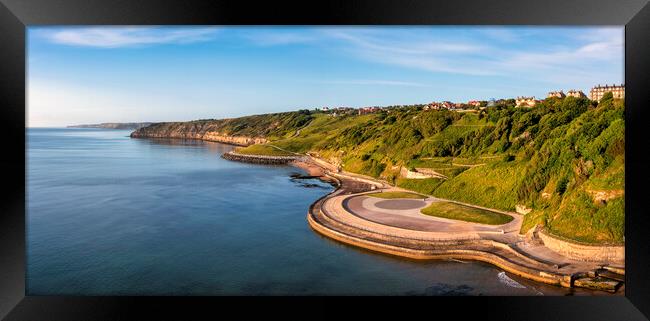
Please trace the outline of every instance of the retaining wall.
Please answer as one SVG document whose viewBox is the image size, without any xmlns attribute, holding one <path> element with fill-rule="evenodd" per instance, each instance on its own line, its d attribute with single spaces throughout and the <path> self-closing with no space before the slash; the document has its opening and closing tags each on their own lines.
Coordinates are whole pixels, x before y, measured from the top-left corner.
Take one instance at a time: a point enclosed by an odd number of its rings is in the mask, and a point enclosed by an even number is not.
<svg viewBox="0 0 650 321">
<path fill-rule="evenodd" d="M 597 246 L 581 244 L 566 241 L 550 235 L 544 231 L 539 231 L 538 235 L 541 239 L 546 247 L 560 254 L 576 260 L 591 262 L 614 263 L 619 263 L 624 262 L 625 256 L 625 251 L 624 246 Z"/>
</svg>

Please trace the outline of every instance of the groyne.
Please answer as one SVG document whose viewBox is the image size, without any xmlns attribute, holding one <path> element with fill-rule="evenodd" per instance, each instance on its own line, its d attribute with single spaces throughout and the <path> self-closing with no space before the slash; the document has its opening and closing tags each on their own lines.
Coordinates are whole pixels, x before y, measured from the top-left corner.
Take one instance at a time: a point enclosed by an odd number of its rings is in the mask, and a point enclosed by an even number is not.
<svg viewBox="0 0 650 321">
<path fill-rule="evenodd" d="M 279 165 L 284 165 L 294 161 L 300 160 L 304 158 L 303 156 L 276 156 L 258 155 L 254 155 L 242 154 L 232 151 L 230 152 L 224 153 L 221 157 L 228 160 L 235 161 L 250 163 L 258 164 Z"/>
</svg>

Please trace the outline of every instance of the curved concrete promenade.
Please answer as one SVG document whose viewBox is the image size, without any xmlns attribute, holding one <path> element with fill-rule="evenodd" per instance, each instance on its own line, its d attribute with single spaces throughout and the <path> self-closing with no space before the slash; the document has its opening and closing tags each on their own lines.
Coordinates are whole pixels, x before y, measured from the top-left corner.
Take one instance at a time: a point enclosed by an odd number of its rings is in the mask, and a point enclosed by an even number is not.
<svg viewBox="0 0 650 321">
<path fill-rule="evenodd" d="M 500 211 L 455 201 L 429 197 L 423 200 L 378 198 L 367 195 L 381 191 L 407 191 L 377 180 L 359 175 L 333 170 L 334 166 L 323 166 L 324 161 L 307 156 L 281 157 L 231 154 L 223 158 L 240 161 L 292 163 L 297 166 L 311 168 L 317 167 L 321 176 L 337 183 L 337 187 L 333 192 L 322 197 L 310 206 L 307 217 L 308 224 L 318 233 L 347 244 L 378 252 L 415 259 L 456 259 L 482 261 L 496 266 L 505 271 L 533 281 L 566 287 L 583 286 L 586 279 L 593 279 L 605 267 L 610 271 L 625 271 L 622 265 L 611 266 L 609 262 L 588 262 L 571 259 L 549 249 L 540 242 L 531 242 L 523 235 L 518 234 L 524 217 L 517 213 Z M 428 216 L 420 213 L 420 209 L 438 200 L 502 213 L 514 217 L 511 222 L 501 225 L 488 225 Z M 621 283 L 617 283 L 606 290 L 616 290 Z"/>
<path fill-rule="evenodd" d="M 522 218 L 520 214 L 504 212 L 514 217 L 513 221 L 503 225 L 486 225 L 439 218 L 419 214 L 419 209 L 439 199 L 431 197 L 420 201 L 422 206 L 416 206 L 412 199 L 404 199 L 404 204 L 400 209 L 399 201 L 375 198 L 367 195 L 374 192 L 369 182 L 363 182 L 354 177 L 348 178 L 344 172 L 331 175 L 338 183 L 338 189 L 316 201 L 308 211 L 307 220 L 312 229 L 323 235 L 347 244 L 378 252 L 415 259 L 460 259 L 486 262 L 515 275 L 538 282 L 567 287 L 575 286 L 574 280 L 590 275 L 603 266 L 601 264 L 571 260 L 556 253 L 541 245 L 526 242 L 524 236 L 519 234 Z"/>
</svg>

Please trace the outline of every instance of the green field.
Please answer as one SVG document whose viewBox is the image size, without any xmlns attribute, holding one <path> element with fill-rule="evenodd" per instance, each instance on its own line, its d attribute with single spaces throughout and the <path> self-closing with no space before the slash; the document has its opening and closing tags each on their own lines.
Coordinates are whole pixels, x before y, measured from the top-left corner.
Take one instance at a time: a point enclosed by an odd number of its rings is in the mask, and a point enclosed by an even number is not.
<svg viewBox="0 0 650 321">
<path fill-rule="evenodd" d="M 449 202 L 438 201 L 421 210 L 422 214 L 433 216 L 476 223 L 495 225 L 499 225 L 507 223 L 513 220 L 513 217 L 505 214 L 489 211 L 472 207 L 465 206 Z"/>
<path fill-rule="evenodd" d="M 407 192 L 381 192 L 377 193 L 367 194 L 367 196 L 375 197 L 379 198 L 388 199 L 424 199 L 428 197 L 423 195 Z"/>
</svg>

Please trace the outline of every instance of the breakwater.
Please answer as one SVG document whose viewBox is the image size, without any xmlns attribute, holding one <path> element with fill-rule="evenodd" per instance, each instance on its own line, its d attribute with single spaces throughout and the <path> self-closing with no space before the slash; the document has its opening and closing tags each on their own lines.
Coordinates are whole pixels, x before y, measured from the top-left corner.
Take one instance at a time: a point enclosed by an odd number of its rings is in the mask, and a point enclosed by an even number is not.
<svg viewBox="0 0 650 321">
<path fill-rule="evenodd" d="M 300 160 L 304 158 L 303 156 L 278 156 L 256 155 L 252 155 L 242 154 L 232 151 L 230 152 L 224 153 L 221 157 L 228 160 L 258 164 L 281 165 L 287 164 L 294 161 Z"/>
</svg>

